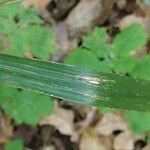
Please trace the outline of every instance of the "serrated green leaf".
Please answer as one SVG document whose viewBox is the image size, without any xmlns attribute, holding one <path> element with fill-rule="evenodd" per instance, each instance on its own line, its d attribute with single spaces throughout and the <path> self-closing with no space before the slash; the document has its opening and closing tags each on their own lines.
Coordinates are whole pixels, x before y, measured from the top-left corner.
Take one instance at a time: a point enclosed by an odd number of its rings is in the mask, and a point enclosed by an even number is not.
<svg viewBox="0 0 150 150">
<path fill-rule="evenodd" d="M 12 88 L 5 87 L 1 85 L 0 88 L 0 105 L 4 110 L 10 117 L 14 118 L 17 124 L 26 123 L 26 124 L 35 125 L 39 122 L 41 118 L 49 114 L 53 109 L 53 103 L 48 96 L 43 96 L 39 94 L 34 93 L 25 91 L 17 91 L 16 89 Z"/>
<path fill-rule="evenodd" d="M 139 24 L 133 24 L 129 26 L 124 29 L 121 33 L 117 34 L 117 35 L 114 40 L 112 45 L 113 51 L 116 56 L 128 56 L 132 54 L 137 50 L 138 50 L 143 47 L 146 43 L 148 39 L 148 36 L 144 29 L 143 25 Z"/>
<path fill-rule="evenodd" d="M 24 56 L 25 52 L 27 51 L 31 51 L 33 55 L 39 58 L 46 59 L 48 59 L 50 54 L 54 53 L 55 49 L 56 49 L 56 45 L 55 40 L 54 38 L 52 29 L 46 28 L 47 27 L 43 27 L 37 25 L 33 26 L 28 26 L 27 28 L 23 29 L 19 29 L 14 32 L 11 34 L 7 36 L 6 36 L 9 42 L 10 47 L 8 52 L 7 50 L 7 53 L 16 55 L 17 56 Z M 5 47 L 2 49 L 6 49 Z"/>
<path fill-rule="evenodd" d="M 33 54 L 39 58 L 48 60 L 50 54 L 54 53 L 56 50 L 56 45 L 55 40 L 52 29 L 46 27 L 38 26 L 29 26 L 27 30 L 25 31 L 27 35 L 26 39 L 26 43 L 23 44 L 27 46 L 28 46 L 27 50 L 31 50 Z"/>
<path fill-rule="evenodd" d="M 150 131 L 150 113 L 148 112 L 139 112 L 129 111 L 125 113 L 125 116 L 128 122 L 130 127 L 132 128 L 134 132 L 138 133 L 142 134 L 140 133 L 145 133 Z"/>
<path fill-rule="evenodd" d="M 112 73 L 112 62 L 110 60 L 106 59 L 102 61 L 100 61 L 99 66 L 99 71 L 106 73 Z"/>
<path fill-rule="evenodd" d="M 150 66 L 150 56 L 148 55 L 144 57 L 138 59 L 138 61 L 136 65 L 133 69 L 131 73 L 134 77 L 141 78 L 141 79 L 150 80 L 150 68 L 149 70 Z"/>
<path fill-rule="evenodd" d="M 17 14 L 21 14 L 23 11 L 22 6 L 19 4 L 10 4 L 12 5 L 8 5 L 1 7 L 0 8 L 0 16 L 2 16 L 6 18 L 13 19 L 13 16 L 14 18 Z"/>
<path fill-rule="evenodd" d="M 3 33 L 8 34 L 12 34 L 16 29 L 17 31 L 17 26 L 16 25 L 12 20 L 8 19 L 4 19 L 0 17 L 0 32 Z"/>
<path fill-rule="evenodd" d="M 12 5 L 8 6 L 7 5 L 5 9 L 0 9 L 0 16 L 1 14 L 0 23 L 0 32 L 6 35 L 5 37 L 9 43 L 7 47 L 7 49 L 8 50 L 3 52 L 10 54 L 13 54 L 19 56 L 24 56 L 26 52 L 30 52 L 35 56 L 42 59 L 48 59 L 50 54 L 53 54 L 56 50 L 56 44 L 52 29 L 51 28 L 42 26 L 41 24 L 43 21 L 36 15 L 36 11 L 34 8 L 30 8 L 25 10 L 18 4 L 17 6 Z M 15 11 L 9 17 L 9 14 L 12 10 Z M 3 44 L 2 50 L 5 50 L 6 48 Z M 18 22 L 15 22 L 15 17 L 17 18 Z M 8 13 L 7 11 L 8 8 Z"/>
<path fill-rule="evenodd" d="M 96 70 L 100 69 L 99 66 L 100 62 L 95 55 L 91 53 L 91 52 L 84 49 L 77 49 L 69 55 L 65 60 L 65 63 L 68 64 L 69 64 L 81 67 L 87 69 L 91 69 Z"/>
<path fill-rule="evenodd" d="M 128 56 L 124 57 L 121 57 L 114 59 L 113 64 L 114 69 L 116 73 L 120 73 L 125 74 L 126 73 L 130 73 L 135 66 L 136 64 L 136 59 L 132 57 L 126 57 Z"/>
<path fill-rule="evenodd" d="M 108 62 L 105 60 L 101 62 L 98 59 L 92 52 L 88 51 L 85 49 L 77 49 L 69 55 L 65 60 L 64 63 L 76 66 L 82 67 L 82 68 L 94 70 L 104 72 L 111 72 L 111 69 Z"/>
<path fill-rule="evenodd" d="M 37 14 L 37 10 L 33 7 L 31 7 L 29 8 L 24 10 L 22 13 L 18 14 L 19 24 L 23 26 L 26 26 L 32 24 L 38 24 L 36 25 L 40 24 L 43 24 L 43 20 L 42 22 L 41 18 L 39 18 Z"/>
<path fill-rule="evenodd" d="M 13 34 L 10 34 L 8 38 L 10 42 L 10 48 L 8 52 L 8 54 L 13 54 L 17 56 L 24 56 L 24 55 L 26 48 L 26 44 L 27 34 L 23 31 L 15 30 L 17 31 L 13 32 Z"/>
<path fill-rule="evenodd" d="M 108 43 L 108 36 L 106 32 L 106 29 L 104 28 L 95 28 L 94 31 L 93 31 L 89 34 L 83 38 L 83 46 L 94 53 L 97 57 L 105 57 L 108 53 L 108 52 L 110 49 L 110 45 Z"/>
<path fill-rule="evenodd" d="M 12 140 L 10 141 L 5 145 L 4 150 L 23 150 L 23 141 L 19 139 L 15 139 L 17 140 Z"/>
</svg>

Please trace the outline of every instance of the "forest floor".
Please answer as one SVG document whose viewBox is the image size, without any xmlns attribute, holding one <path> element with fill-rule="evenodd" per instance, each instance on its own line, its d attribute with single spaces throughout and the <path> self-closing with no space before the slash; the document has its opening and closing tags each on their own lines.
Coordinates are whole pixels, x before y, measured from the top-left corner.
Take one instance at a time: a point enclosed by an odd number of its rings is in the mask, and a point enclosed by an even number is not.
<svg viewBox="0 0 150 150">
<path fill-rule="evenodd" d="M 16 138 L 20 138 L 24 140 L 24 145 L 26 150 L 150 150 L 150 145 L 147 140 L 147 133 L 139 134 L 135 133 L 129 124 L 124 115 L 124 111 L 120 110 L 112 110 L 104 108 L 98 109 L 88 106 L 76 104 L 68 102 L 61 100 L 56 101 L 54 111 L 50 115 L 42 119 L 38 125 L 34 127 L 25 124 L 17 125 L 1 110 L 0 117 L 0 142 L 2 145 L 7 141 L 9 137 Z M 63 16 L 59 16 L 59 14 L 53 14 L 56 22 L 52 25 L 56 33 L 59 50 L 56 55 L 52 57 L 53 60 L 62 62 L 72 49 L 82 44 L 81 37 L 82 39 L 83 34 L 87 33 L 91 30 L 96 26 L 102 27 L 106 27 L 111 41 L 114 36 L 124 28 L 129 25 L 133 23 L 139 23 L 144 24 L 145 30 L 150 33 L 150 5 L 146 4 L 142 1 L 130 0 L 111 0 L 105 1 L 101 0 L 101 9 L 104 9 L 100 16 L 96 16 L 97 20 L 93 19 L 93 22 L 89 24 L 86 31 L 82 31 L 83 28 L 76 29 L 76 27 L 68 28 L 64 29 L 63 24 L 68 21 L 73 27 L 74 16 L 80 16 L 80 9 L 76 11 L 76 7 L 82 3 L 86 7 L 90 7 L 90 3 L 86 6 L 86 0 L 80 0 L 78 3 L 73 5 L 75 14 L 71 11 Z M 28 7 L 28 5 L 33 4 L 37 6 L 41 10 L 40 14 L 47 22 L 47 18 L 45 19 L 43 13 L 45 13 L 45 6 L 47 5 L 47 1 L 43 2 L 31 0 L 27 0 L 24 7 Z M 146 48 L 140 49 L 136 54 L 137 58 L 149 53 L 150 44 L 148 43 Z M 86 11 L 86 15 L 90 17 L 90 13 L 94 16 L 97 11 L 94 12 Z M 65 40 L 66 36 L 72 36 L 72 39 L 66 39 Z M 61 35 L 60 31 L 64 31 L 66 35 Z M 29 53 L 27 53 L 28 58 L 33 56 Z M 66 31 L 71 30 L 70 33 Z M 80 22 L 76 23 L 80 25 Z M 71 19 L 66 20 L 70 17 Z"/>
</svg>

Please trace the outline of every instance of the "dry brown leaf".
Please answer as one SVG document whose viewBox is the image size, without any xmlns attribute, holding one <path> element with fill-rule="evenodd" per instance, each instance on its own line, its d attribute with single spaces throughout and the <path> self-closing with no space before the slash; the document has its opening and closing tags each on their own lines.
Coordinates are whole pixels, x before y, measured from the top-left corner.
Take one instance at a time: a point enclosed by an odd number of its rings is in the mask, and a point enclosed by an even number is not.
<svg viewBox="0 0 150 150">
<path fill-rule="evenodd" d="M 45 1 L 37 0 L 27 0 L 23 2 L 23 6 L 26 8 L 28 8 L 30 6 L 35 6 L 39 12 L 39 13 L 43 18 L 45 20 L 49 22 L 49 23 L 53 23 L 64 19 L 72 9 L 76 6 L 79 1 L 80 0 L 58 0 L 60 1 L 56 0 L 43 0 Z"/>
<path fill-rule="evenodd" d="M 3 111 L 0 111 L 0 112 L 0 144 L 2 144 L 6 143 L 9 138 L 13 135 L 13 126 L 12 121 L 8 116 L 1 112 Z"/>
<path fill-rule="evenodd" d="M 143 150 L 150 150 L 150 144 L 149 144 L 142 149 Z"/>
<path fill-rule="evenodd" d="M 115 150 L 133 150 L 134 148 L 134 141 L 132 133 L 129 131 L 125 131 L 127 132 L 123 132 L 119 134 L 119 135 L 115 137 L 113 147 Z"/>
<path fill-rule="evenodd" d="M 65 19 L 58 22 L 53 18 L 52 20 L 52 18 L 53 8 L 49 9 L 48 13 L 47 7 L 49 4 L 53 2 L 53 0 L 43 0 L 45 1 L 37 0 L 27 0 L 23 3 L 25 7 L 32 5 L 36 6 L 38 8 L 39 12 L 42 16 L 47 16 L 46 18 L 50 21 L 48 22 L 53 22 L 55 32 L 56 36 L 57 45 L 58 45 L 59 52 L 55 55 L 52 58 L 53 61 L 59 61 L 63 60 L 63 58 L 67 56 L 70 51 L 76 48 L 81 38 L 84 33 L 88 33 L 93 27 L 100 23 L 103 23 L 109 16 L 112 12 L 112 10 L 114 3 L 115 2 L 119 9 L 128 9 L 129 5 L 129 4 L 134 3 L 131 5 L 136 5 L 135 8 L 137 7 L 137 9 L 133 10 L 133 14 L 128 15 L 126 16 L 117 23 L 117 25 L 121 30 L 125 27 L 131 24 L 135 23 L 139 23 L 144 24 L 146 32 L 147 31 L 150 35 L 150 27 L 149 29 L 150 21 L 150 6 L 144 5 L 141 1 L 137 0 L 137 4 L 134 0 L 130 1 L 126 0 L 80 0 L 80 2 L 74 2 L 77 0 L 70 0 L 72 1 L 65 0 L 64 3 L 67 4 L 62 10 L 66 9 L 67 11 L 71 3 L 76 5 L 72 5 L 75 7 L 71 7 L 72 11 L 71 12 L 69 8 L 69 13 L 68 17 L 64 18 Z M 61 12 L 59 7 L 58 6 L 62 3 L 62 0 L 59 1 L 54 3 L 58 3 L 56 7 L 60 10 L 55 11 L 57 12 Z"/>
<path fill-rule="evenodd" d="M 134 14 L 130 14 L 132 15 L 128 15 L 121 20 L 119 21 L 118 26 L 121 30 L 130 25 L 134 23 L 138 23 L 143 24 L 144 21 L 145 23 L 145 19 L 143 17 L 137 16 Z"/>
<path fill-rule="evenodd" d="M 31 6 L 35 6 L 39 11 L 41 11 L 45 10 L 47 5 L 51 0 L 25 0 L 23 1 L 23 5 L 26 9 L 27 8 Z"/>
<path fill-rule="evenodd" d="M 61 107 L 66 107 L 66 106 L 74 110 L 75 113 L 78 113 L 82 116 L 84 116 L 88 113 L 94 109 L 90 106 L 84 105 L 83 105 L 76 103 L 74 103 L 66 101 L 60 101 L 59 104 Z"/>
<path fill-rule="evenodd" d="M 48 4 L 51 0 L 24 0 L 22 4 L 25 9 L 31 6 L 34 6 L 38 11 L 38 15 L 40 15 L 44 20 L 49 22 L 50 24 L 52 21 L 51 17 L 46 8 Z"/>
<path fill-rule="evenodd" d="M 149 47 L 147 46 L 148 47 L 144 47 L 139 50 L 134 52 L 132 55 L 136 58 L 138 58 L 145 55 L 149 52 Z"/>
<path fill-rule="evenodd" d="M 138 3 L 137 7 L 138 7 L 133 14 L 130 14 L 126 16 L 120 20 L 119 19 L 118 26 L 121 30 L 126 27 L 134 23 L 139 23 L 144 25 L 146 32 L 148 32 L 149 36 L 150 34 L 150 27 L 149 29 L 150 23 L 150 6 L 145 5 L 142 3 L 140 2 L 142 1 L 137 1 L 137 5 Z"/>
<path fill-rule="evenodd" d="M 0 150 L 3 150 L 4 149 L 4 145 L 3 144 L 1 145 L 0 143 Z"/>
<path fill-rule="evenodd" d="M 6 50 L 10 49 L 11 46 L 9 45 L 11 45 L 9 40 L 6 35 L 7 34 L 1 33 L 0 34 L 0 42 L 3 48 Z"/>
<path fill-rule="evenodd" d="M 78 40 L 79 39 L 75 38 L 70 39 L 69 36 L 68 28 L 65 22 L 60 22 L 56 24 L 53 27 L 55 34 L 57 46 L 58 50 L 59 50 L 58 53 L 55 54 L 52 58 L 53 61 L 57 62 L 63 60 L 68 53 L 68 52 L 77 47 L 78 41 Z"/>
<path fill-rule="evenodd" d="M 46 117 L 41 120 L 40 125 L 51 125 L 55 127 L 55 128 L 59 130 L 59 132 L 65 135 L 72 135 L 74 131 L 74 115 L 72 111 L 71 110 L 67 110 L 59 107 L 56 107 L 53 113 Z"/>
<path fill-rule="evenodd" d="M 145 135 L 139 134 L 134 133 L 133 137 L 134 139 L 134 141 L 141 140 L 145 141 Z"/>
<path fill-rule="evenodd" d="M 24 55 L 26 57 L 32 59 L 34 57 L 32 52 L 33 51 L 29 50 L 25 52 Z"/>
<path fill-rule="evenodd" d="M 90 126 L 93 122 L 94 121 L 95 121 L 96 114 L 97 112 L 95 108 L 91 107 L 87 107 L 87 110 L 86 107 L 82 107 L 86 109 L 84 110 L 88 112 L 87 113 L 86 118 L 78 122 L 74 123 L 74 134 L 72 134 L 71 139 L 71 141 L 76 142 L 78 141 L 80 136 L 86 129 L 90 127 Z"/>
<path fill-rule="evenodd" d="M 54 60 L 52 61 L 58 61 L 63 60 L 63 59 L 69 52 L 77 47 L 83 35 L 89 32 L 94 27 L 100 23 L 102 24 L 109 16 L 112 10 L 114 0 L 80 0 L 78 3 L 74 2 L 75 0 L 67 1 L 68 0 L 64 1 L 67 5 L 65 5 L 66 11 L 63 7 L 64 12 L 69 10 L 69 14 L 64 17 L 64 19 L 58 22 L 53 15 L 53 9 L 56 9 L 56 12 L 60 12 L 60 17 L 63 12 L 61 12 L 61 8 L 57 7 L 60 5 L 59 3 L 62 3 L 62 0 L 58 1 L 48 0 L 44 1 L 38 0 L 26 0 L 24 3 L 24 7 L 27 7 L 31 5 L 35 5 L 38 9 L 40 14 L 49 22 L 53 24 L 56 35 L 56 39 L 58 47 L 58 48 L 60 52 L 55 55 L 52 59 Z M 47 8 L 50 4 L 54 4 L 50 7 L 55 7 L 57 8 L 49 8 L 49 12 Z M 71 3 L 75 3 L 74 7 L 69 8 Z"/>
<path fill-rule="evenodd" d="M 56 148 L 55 147 L 50 145 L 51 146 L 46 146 L 40 149 L 41 150 L 56 150 Z"/>
<path fill-rule="evenodd" d="M 111 150 L 111 139 L 108 137 L 104 136 L 100 136 L 96 133 L 94 128 L 87 128 L 89 129 L 85 130 L 81 137 L 79 148 L 81 150 Z"/>
<path fill-rule="evenodd" d="M 61 106 L 56 105 L 54 112 L 47 117 L 43 118 L 40 123 L 40 125 L 51 125 L 55 127 L 61 133 L 65 135 L 69 135 L 71 138 L 69 139 L 73 142 L 77 142 L 79 140 L 80 136 L 84 131 L 87 127 L 88 128 L 95 118 L 96 109 L 88 106 L 78 105 L 80 104 L 75 104 L 71 106 L 71 104 L 70 103 L 70 107 L 73 107 L 72 110 L 67 110 L 61 107 L 62 106 L 66 104 L 58 104 Z M 78 115 L 75 113 L 81 113 L 81 115 L 85 115 L 85 119 L 82 120 L 82 119 L 75 122 L 73 121 L 75 120 L 74 115 Z M 68 105 L 67 103 L 66 105 Z"/>
<path fill-rule="evenodd" d="M 57 22 L 64 20 L 68 15 L 73 8 L 74 10 L 74 6 L 75 8 L 77 4 L 80 3 L 81 0 L 51 0 L 49 4 L 47 5 L 47 9 L 53 19 Z"/>
<path fill-rule="evenodd" d="M 119 9 L 124 9 L 125 8 L 127 4 L 127 0 L 115 0 L 116 4 Z"/>
<path fill-rule="evenodd" d="M 103 22 L 102 18 L 106 18 L 112 8 L 113 4 L 113 0 L 81 0 L 80 2 L 70 13 L 66 20 L 66 24 L 68 27 L 71 33 L 69 33 L 73 35 L 73 36 L 77 34 L 86 32 L 90 31 L 93 26 L 97 25 L 97 23 L 102 22 Z"/>
<path fill-rule="evenodd" d="M 124 120 L 120 114 L 118 113 L 119 114 L 115 113 L 108 113 L 103 116 L 103 117 L 96 126 L 96 129 L 97 133 L 101 134 L 102 135 L 106 135 L 108 136 L 112 134 L 114 130 L 115 131 L 117 130 L 126 131 L 128 129 L 126 124 Z"/>
<path fill-rule="evenodd" d="M 24 148 L 24 150 L 34 150 L 29 148 L 28 148 Z"/>
<path fill-rule="evenodd" d="M 54 28 L 55 28 L 57 42 L 59 51 L 61 51 L 61 55 L 60 57 L 60 52 L 54 56 L 53 60 L 55 61 L 59 61 L 64 59 L 68 54 L 71 51 L 77 47 L 83 35 L 88 33 L 88 32 L 92 30 L 92 28 L 101 23 L 102 24 L 108 17 L 111 11 L 113 4 L 113 0 L 81 0 L 75 8 L 71 11 L 66 19 L 62 22 L 58 24 L 56 23 Z M 65 42 L 64 40 L 65 38 Z"/>
</svg>

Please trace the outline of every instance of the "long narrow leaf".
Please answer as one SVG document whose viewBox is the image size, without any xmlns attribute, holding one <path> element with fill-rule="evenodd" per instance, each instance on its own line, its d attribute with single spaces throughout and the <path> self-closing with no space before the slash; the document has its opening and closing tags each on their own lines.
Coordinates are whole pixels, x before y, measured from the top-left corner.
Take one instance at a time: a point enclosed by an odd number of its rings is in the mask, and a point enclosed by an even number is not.
<svg viewBox="0 0 150 150">
<path fill-rule="evenodd" d="M 150 111 L 150 94 L 149 90 L 150 86 L 150 81 L 138 80 L 127 77 L 112 74 L 96 73 L 89 70 L 83 70 L 82 68 L 49 62 L 28 59 L 4 54 L 0 54 L 0 83 L 14 87 L 21 88 L 34 91 L 40 93 L 45 94 L 50 96 L 67 100 L 78 103 L 86 104 L 91 105 L 98 107 L 100 106 L 104 106 L 112 108 L 119 108 L 129 110 Z"/>
<path fill-rule="evenodd" d="M 0 7 L 11 4 L 16 3 L 23 1 L 24 0 L 0 0 Z"/>
</svg>

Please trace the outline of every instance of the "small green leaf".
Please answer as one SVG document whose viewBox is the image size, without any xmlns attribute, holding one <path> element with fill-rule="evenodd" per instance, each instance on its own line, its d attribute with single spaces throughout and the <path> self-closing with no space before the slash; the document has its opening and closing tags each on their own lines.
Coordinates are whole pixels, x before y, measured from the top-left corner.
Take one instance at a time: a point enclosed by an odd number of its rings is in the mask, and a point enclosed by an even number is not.
<svg viewBox="0 0 150 150">
<path fill-rule="evenodd" d="M 26 46 L 25 42 L 26 43 L 27 34 L 23 31 L 15 30 L 17 31 L 13 32 L 13 34 L 10 34 L 8 38 L 10 42 L 10 48 L 8 52 L 8 54 L 13 54 L 17 56 L 24 56 Z"/>
<path fill-rule="evenodd" d="M 112 62 L 110 60 L 106 59 L 102 60 L 104 61 L 100 61 L 99 66 L 99 71 L 106 73 L 112 73 L 112 68 L 111 70 L 112 66 Z"/>
<path fill-rule="evenodd" d="M 0 33 L 4 33 L 8 35 L 8 34 L 12 34 L 12 31 L 13 33 L 16 29 L 17 31 L 17 27 L 16 24 L 12 21 L 14 20 L 6 19 L 0 17 Z"/>
<path fill-rule="evenodd" d="M 124 56 L 128 56 L 132 54 L 137 50 L 138 50 L 143 47 L 146 43 L 148 38 L 148 36 L 144 29 L 143 25 L 139 24 L 133 24 L 129 26 L 124 29 L 121 33 L 117 34 L 117 35 L 114 40 L 113 42 L 112 49 L 113 47 L 113 52 L 116 54 L 114 55 L 121 56 L 119 55 Z"/>
<path fill-rule="evenodd" d="M 146 56 L 145 56 L 141 58 L 139 58 L 137 63 L 135 67 L 133 69 L 131 73 L 134 77 L 141 78 L 141 79 L 150 80 L 150 68 L 149 70 L 150 66 L 150 56 L 148 55 Z"/>
<path fill-rule="evenodd" d="M 25 50 L 31 50 L 33 54 L 37 57 L 42 59 L 46 59 L 46 61 L 49 57 L 50 53 L 52 54 L 53 53 L 56 51 L 56 45 L 55 40 L 52 29 L 48 28 L 49 27 L 44 27 L 36 25 L 37 26 L 29 26 L 25 32 L 27 32 L 24 34 L 27 34 L 26 41 L 27 42 L 23 44 L 26 46 L 27 46 L 29 47 Z"/>
<path fill-rule="evenodd" d="M 5 145 L 4 150 L 23 150 L 23 141 L 19 139 L 14 140 L 10 141 Z"/>
<path fill-rule="evenodd" d="M 47 115 L 52 111 L 54 106 L 53 103 L 53 102 L 49 97 L 34 93 L 26 91 L 17 91 L 17 90 L 13 88 L 3 87 L 5 86 L 0 86 L 0 105 L 9 116 L 15 119 L 16 123 L 20 124 L 22 123 L 26 123 L 31 125 L 35 125 L 39 122 L 41 118 Z"/>
<path fill-rule="evenodd" d="M 94 53 L 96 56 L 101 57 L 105 57 L 110 49 L 111 48 L 109 44 L 108 43 L 108 36 L 106 32 L 106 29 L 104 28 L 95 28 L 94 31 L 93 31 L 89 34 L 83 38 L 83 46 Z"/>
<path fill-rule="evenodd" d="M 84 49 L 77 49 L 73 52 L 66 58 L 65 63 L 68 64 L 69 64 L 81 67 L 86 69 L 99 70 L 100 68 L 99 66 L 100 62 L 94 54 L 89 51 L 88 51 Z"/>
<path fill-rule="evenodd" d="M 39 25 L 43 23 L 43 21 L 39 16 L 38 18 L 37 11 L 34 7 L 30 7 L 30 8 L 24 10 L 24 8 L 22 8 L 23 10 L 23 12 L 19 14 L 18 13 L 19 24 L 22 26 L 26 26 L 32 24 L 38 24 L 36 25 L 40 24 Z"/>
<path fill-rule="evenodd" d="M 2 16 L 6 18 L 13 19 L 13 16 L 14 18 L 17 14 L 21 14 L 23 11 L 22 6 L 19 4 L 10 4 L 12 5 L 8 5 L 1 7 L 0 8 L 0 16 Z"/>
<path fill-rule="evenodd" d="M 32 25 L 34 26 L 28 26 L 27 28 L 23 29 L 18 29 L 11 34 L 7 36 L 6 37 L 9 42 L 10 48 L 9 48 L 10 50 L 6 52 L 17 56 L 24 56 L 25 52 L 27 51 L 31 51 L 33 55 L 39 58 L 46 59 L 46 60 L 48 59 L 50 54 L 54 53 L 56 49 L 56 45 L 52 29 L 51 29 L 37 25 Z M 2 49 L 6 49 L 5 47 Z"/>
<path fill-rule="evenodd" d="M 134 57 L 129 57 L 125 56 L 127 57 L 121 57 L 114 59 L 113 64 L 115 66 L 113 66 L 116 73 L 121 73 L 125 74 L 126 73 L 130 73 L 136 64 L 136 59 L 132 58 Z"/>
</svg>

